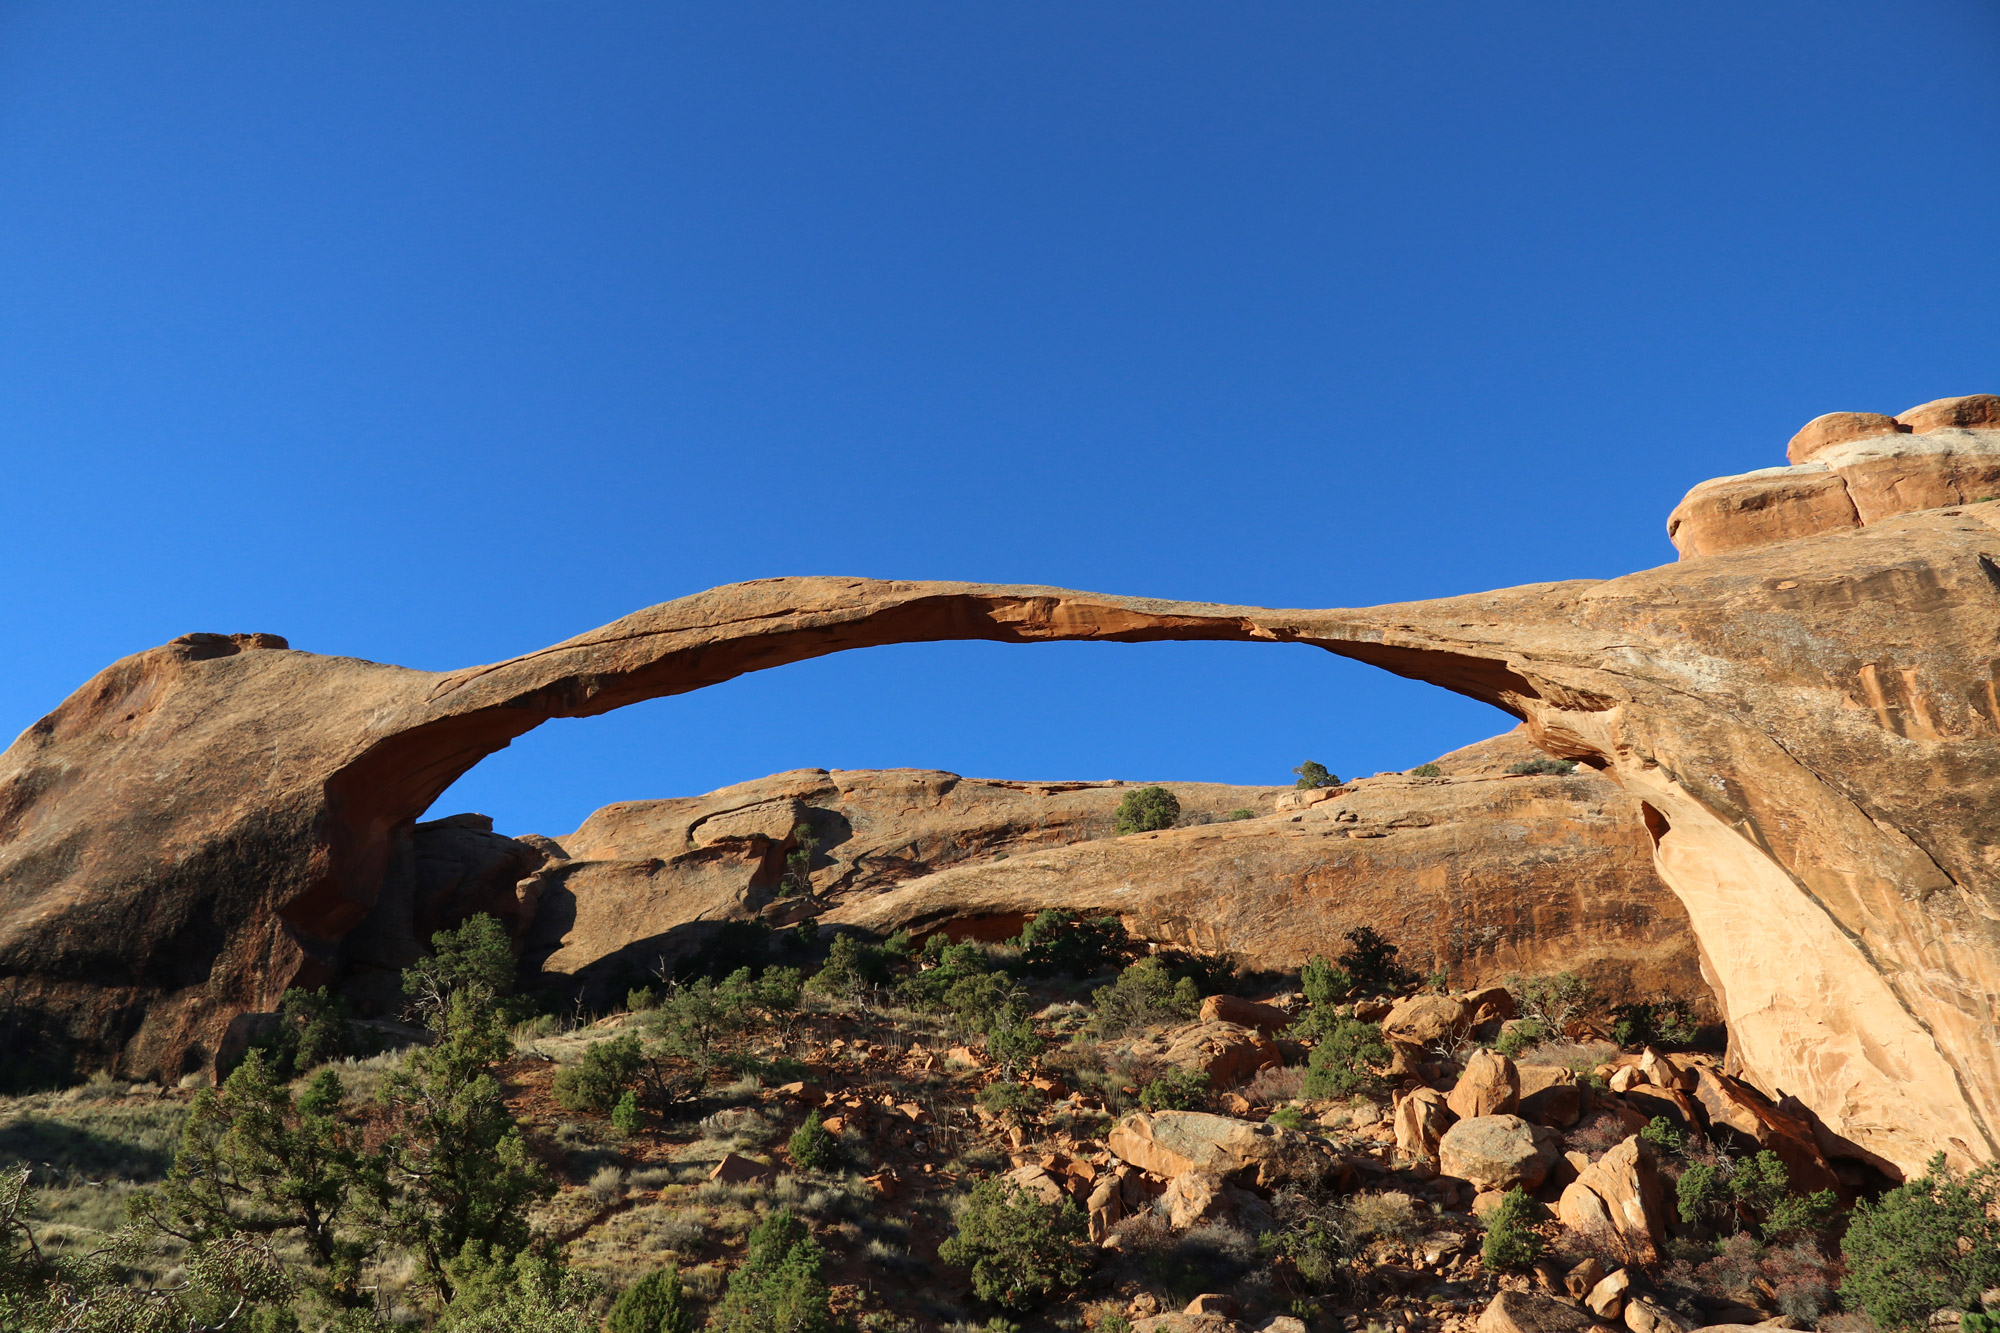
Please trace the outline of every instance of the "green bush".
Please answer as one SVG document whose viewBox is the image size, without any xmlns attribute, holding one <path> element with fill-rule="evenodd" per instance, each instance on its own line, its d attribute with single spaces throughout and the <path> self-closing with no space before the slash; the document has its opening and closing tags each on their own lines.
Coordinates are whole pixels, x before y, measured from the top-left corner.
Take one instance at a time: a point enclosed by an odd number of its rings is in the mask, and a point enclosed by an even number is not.
<svg viewBox="0 0 2000 1333">
<path fill-rule="evenodd" d="M 1613 1039 L 1622 1046 L 1645 1045 L 1684 1046 L 1693 1042 L 1698 1034 L 1699 1026 L 1688 1003 L 1681 999 L 1653 1002 L 1639 1002 L 1620 1005 L 1613 1009 Z"/>
<path fill-rule="evenodd" d="M 1223 819 L 1227 822 L 1247 820 L 1255 817 L 1256 812 L 1248 808 L 1237 808 L 1226 813 Z"/>
<path fill-rule="evenodd" d="M 1511 775 L 1567 775 L 1573 772 L 1576 767 L 1575 761 L 1563 760 L 1546 757 L 1540 757 L 1510 765 L 1505 772 Z"/>
<path fill-rule="evenodd" d="M 643 1012 L 655 1008 L 659 1002 L 659 997 L 651 986 L 641 986 L 627 990 L 626 1007 L 629 1012 Z"/>
<path fill-rule="evenodd" d="M 638 1104 L 635 1091 L 628 1089 L 621 1094 L 611 1112 L 610 1119 L 615 1129 L 625 1135 L 636 1134 L 643 1126 L 643 1116 Z"/>
<path fill-rule="evenodd" d="M 1157 1078 L 1145 1084 L 1140 1092 L 1140 1106 L 1145 1111 L 1198 1109 L 1206 1103 L 1211 1087 L 1210 1077 L 1201 1070 L 1175 1067 L 1166 1070 Z"/>
<path fill-rule="evenodd" d="M 1027 1115 L 1045 1101 L 1039 1090 L 1017 1081 L 1003 1080 L 989 1084 L 980 1091 L 977 1099 L 980 1106 L 991 1114 L 1013 1123 L 1021 1123 Z"/>
<path fill-rule="evenodd" d="M 1028 1310 L 1074 1289 L 1083 1279 L 1090 1257 L 1085 1218 L 1074 1202 L 1047 1203 L 1026 1192 L 1011 1180 L 995 1179 L 982 1182 L 968 1194 L 954 1233 L 938 1250 L 940 1260 L 971 1269 L 974 1293 L 981 1300 L 1009 1310 Z"/>
<path fill-rule="evenodd" d="M 830 1169 L 839 1159 L 839 1145 L 833 1135 L 824 1128 L 819 1112 L 813 1109 L 789 1138 L 788 1149 L 794 1164 L 802 1170 L 819 1171 Z"/>
<path fill-rule="evenodd" d="M 1416 974 L 1396 961 L 1400 949 L 1385 939 L 1371 927 L 1361 926 L 1344 933 L 1350 947 L 1337 958 L 1338 965 L 1352 978 L 1354 990 L 1368 994 L 1381 994 L 1415 984 Z"/>
<path fill-rule="evenodd" d="M 1411 776 L 1429 778 L 1442 776 L 1443 772 L 1439 765 L 1434 762 L 1426 762 L 1408 771 Z"/>
<path fill-rule="evenodd" d="M 364 1053 L 351 1024 L 351 1011 L 345 999 L 322 987 L 315 990 L 294 989 L 286 992 L 280 1000 L 277 1030 L 254 1044 L 267 1054 L 277 1075 L 287 1081 L 335 1059 Z"/>
<path fill-rule="evenodd" d="M 1665 1117 L 1654 1116 L 1639 1131 L 1637 1136 L 1660 1156 L 1676 1155 L 1685 1147 L 1686 1135 Z"/>
<path fill-rule="evenodd" d="M 1340 785 L 1340 779 L 1323 765 L 1315 761 L 1307 760 L 1292 770 L 1297 776 L 1295 787 L 1299 789 L 1315 789 Z"/>
<path fill-rule="evenodd" d="M 1127 963 L 1138 949 L 1116 915 L 1087 920 L 1051 909 L 1042 911 L 1027 924 L 1016 942 L 1021 951 L 1021 965 L 1028 972 L 1046 974 L 1067 974 L 1081 979 Z"/>
<path fill-rule="evenodd" d="M 887 962 L 880 949 L 863 943 L 852 933 L 842 932 L 834 936 L 825 965 L 805 986 L 813 993 L 837 997 L 854 997 L 869 987 L 886 983 L 890 977 Z"/>
<path fill-rule="evenodd" d="M 1520 1187 L 1507 1192 L 1496 1209 L 1489 1215 L 1481 1253 L 1485 1268 L 1500 1271 L 1519 1271 L 1534 1263 L 1542 1253 L 1542 1241 L 1532 1228 L 1541 1209 Z"/>
<path fill-rule="evenodd" d="M 1299 1108 L 1291 1106 L 1282 1106 L 1271 1111 L 1268 1117 L 1269 1122 L 1276 1124 L 1285 1129 L 1303 1132 L 1306 1128 L 1308 1122 L 1303 1112 Z"/>
<path fill-rule="evenodd" d="M 1512 1059 L 1548 1039 L 1549 1034 L 1539 1020 L 1524 1019 L 1505 1027 L 1495 1043 L 1495 1050 L 1500 1054 Z"/>
<path fill-rule="evenodd" d="M 1382 1039 L 1380 1025 L 1342 1017 L 1332 1023 L 1309 1057 L 1307 1073 L 1301 1086 L 1301 1094 L 1308 1098 L 1345 1097 L 1378 1091 L 1384 1082 L 1375 1067 L 1388 1065 L 1393 1055 Z"/>
<path fill-rule="evenodd" d="M 794 849 L 787 854 L 779 889 L 779 897 L 809 895 L 812 891 L 811 873 L 812 862 L 820 844 L 819 838 L 809 825 L 800 822 L 793 830 Z"/>
<path fill-rule="evenodd" d="M 559 1069 L 553 1081 L 553 1097 L 564 1109 L 603 1112 L 610 1110 L 637 1075 L 642 1060 L 641 1043 L 635 1033 L 596 1042 L 585 1048 L 578 1060 Z"/>
<path fill-rule="evenodd" d="M 716 1333 L 831 1333 L 837 1327 L 829 1305 L 830 1292 L 820 1276 L 825 1263 L 824 1250 L 789 1209 L 781 1209 L 767 1216 L 750 1234 L 745 1260 L 730 1276 L 727 1292 L 712 1310 L 706 1327 Z"/>
<path fill-rule="evenodd" d="M 1317 1007 L 1332 1005 L 1343 999 L 1352 991 L 1354 984 L 1353 978 L 1319 954 L 1309 957 L 1301 972 L 1301 988 L 1309 1004 Z"/>
<path fill-rule="evenodd" d="M 604 1333 L 695 1333 L 696 1316 L 683 1288 L 677 1266 L 669 1265 L 650 1272 L 621 1294 L 610 1310 Z"/>
<path fill-rule="evenodd" d="M 1963 1176 L 1949 1169 L 1941 1153 L 1929 1161 L 1925 1175 L 1855 1207 L 1841 1248 L 1849 1273 L 1839 1289 L 1849 1307 L 1860 1306 L 1883 1328 L 1922 1328 L 1939 1309 L 1972 1310 L 1983 1290 L 2000 1285 L 2000 1164 L 1986 1163 Z"/>
<path fill-rule="evenodd" d="M 1186 1019 L 1199 1004 L 1199 992 L 1188 977 L 1177 981 L 1160 958 L 1145 958 L 1124 969 L 1112 983 L 1093 990 L 1091 1029 L 1101 1039 L 1113 1039 L 1150 1026 Z"/>
<path fill-rule="evenodd" d="M 1514 975 L 1506 978 L 1506 987 L 1515 999 L 1521 1016 L 1540 1024 L 1549 1039 L 1563 1037 L 1571 1025 L 1599 1003 L 1587 982 L 1574 970 L 1528 977 Z"/>
<path fill-rule="evenodd" d="M 1114 814 L 1114 832 L 1120 835 L 1171 828 L 1180 816 L 1181 808 L 1177 798 L 1165 787 L 1151 786 L 1130 791 L 1123 797 Z"/>
<path fill-rule="evenodd" d="M 513 995 L 516 977 L 516 961 L 510 936 L 495 918 L 481 912 L 454 929 L 436 932 L 432 937 L 433 953 L 403 970 L 403 990 L 419 1015 L 429 1015 L 443 1008 L 452 992 L 469 989 L 481 991 L 493 1003 L 504 1001 Z M 502 1012 L 518 1019 L 518 1006 L 500 1005 Z"/>
</svg>

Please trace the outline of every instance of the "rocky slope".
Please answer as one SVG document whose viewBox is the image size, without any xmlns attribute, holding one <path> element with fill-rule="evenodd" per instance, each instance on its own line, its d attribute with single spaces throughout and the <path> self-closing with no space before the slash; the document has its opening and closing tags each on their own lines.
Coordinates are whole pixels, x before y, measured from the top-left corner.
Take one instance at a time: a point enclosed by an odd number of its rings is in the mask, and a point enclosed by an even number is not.
<svg viewBox="0 0 2000 1333">
<path fill-rule="evenodd" d="M 1043 907 L 1120 915 L 1136 936 L 1234 955 L 1248 966 L 1290 969 L 1311 953 L 1338 954 L 1346 930 L 1370 924 L 1402 945 L 1407 962 L 1472 985 L 1519 972 L 1580 968 L 1614 1000 L 1672 995 L 1713 1011 L 1683 910 L 1656 876 L 1638 804 L 1588 768 L 1571 777 L 1505 775 L 1506 767 L 1541 754 L 1517 731 L 1442 758 L 1442 778 L 1387 775 L 1308 795 L 1286 788 L 1167 783 L 1183 806 L 1182 828 L 1115 838 L 1114 809 L 1135 783 L 999 783 L 932 771 L 790 772 L 686 800 L 621 803 L 595 813 L 577 833 L 541 843 L 556 855 L 522 890 L 540 903 L 522 961 L 528 968 L 583 980 L 594 1000 L 618 999 L 631 979 L 693 950 L 719 920 L 759 916 L 784 921 L 830 904 L 827 922 L 1000 938 Z M 798 827 L 814 830 L 813 901 L 775 896 Z"/>
<path fill-rule="evenodd" d="M 39 1042 L 115 1056 L 127 1072 L 174 1072 L 206 1061 L 235 1013 L 270 1007 L 287 985 L 330 976 L 343 938 L 368 916 L 417 817 L 466 767 L 551 716 L 582 716 L 844 648 L 920 640 L 1213 639 L 1308 643 L 1492 703 L 1523 719 L 1537 745 L 1612 775 L 1640 803 L 1662 877 L 1683 903 L 1732 1034 L 1732 1060 L 1763 1088 L 1796 1094 L 1857 1149 L 1906 1170 L 1939 1150 L 1960 1163 L 1994 1156 L 2000 1131 L 2000 871 L 1994 815 L 2000 787 L 2000 531 L 1990 505 L 1926 509 L 1603 581 L 1576 581 L 1360 610 L 1265 610 L 1032 588 L 820 578 L 763 580 L 680 599 L 504 663 L 439 674 L 291 651 L 271 636 L 192 635 L 109 666 L 0 755 L 0 966 L 8 987 L 10 1054 Z"/>
</svg>

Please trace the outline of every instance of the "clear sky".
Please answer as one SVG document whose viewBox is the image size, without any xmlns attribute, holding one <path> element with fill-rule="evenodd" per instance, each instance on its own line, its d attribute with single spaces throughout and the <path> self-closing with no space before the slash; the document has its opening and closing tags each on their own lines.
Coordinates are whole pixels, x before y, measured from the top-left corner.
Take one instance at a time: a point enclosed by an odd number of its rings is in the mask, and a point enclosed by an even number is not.
<svg viewBox="0 0 2000 1333">
<path fill-rule="evenodd" d="M 2000 389 L 2000 9 L 1988 0 L 1726 4 L 612 4 L 13 3 L 0 7 L 0 634 L 0 728 L 13 735 L 109 661 L 191 630 L 280 632 L 299 648 L 440 669 L 499 659 L 715 583 L 793 572 L 1017 582 L 1277 606 L 1363 605 L 1545 580 L 1611 576 L 1671 560 L 1664 515 L 1695 481 L 1772 464 L 1808 417 Z M 1346 774 L 1409 766 L 1509 724 L 1492 710 L 1300 647 L 957 644 L 850 653 L 529 735 L 464 778 L 435 811 L 481 809 L 510 831 L 563 832 L 605 801 L 691 793 L 788 767 L 934 766 L 985 776 L 1281 781 L 1306 756 Z"/>
</svg>

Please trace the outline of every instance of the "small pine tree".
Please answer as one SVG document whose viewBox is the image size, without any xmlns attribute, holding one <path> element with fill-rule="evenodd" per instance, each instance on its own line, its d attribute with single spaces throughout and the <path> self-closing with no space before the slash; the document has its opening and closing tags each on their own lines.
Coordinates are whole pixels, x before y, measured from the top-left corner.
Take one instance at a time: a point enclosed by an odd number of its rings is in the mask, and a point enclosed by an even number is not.
<svg viewBox="0 0 2000 1333">
<path fill-rule="evenodd" d="M 403 989 L 419 1016 L 428 1016 L 444 1008 L 452 992 L 470 989 L 483 992 L 496 1005 L 513 995 L 516 977 L 516 961 L 509 935 L 496 919 L 482 912 L 468 919 L 457 928 L 436 932 L 432 937 L 433 953 L 403 971 Z"/>
<path fill-rule="evenodd" d="M 613 1126 L 620 1133 L 628 1136 L 639 1132 L 643 1125 L 643 1116 L 638 1104 L 635 1091 L 628 1089 L 622 1093 L 613 1108 L 610 1117 Z"/>
<path fill-rule="evenodd" d="M 1162 1073 L 1160 1077 L 1144 1085 L 1140 1094 L 1140 1107 L 1146 1111 L 1199 1109 L 1207 1100 L 1212 1082 L 1206 1073 L 1198 1069 L 1172 1068 Z"/>
<path fill-rule="evenodd" d="M 1007 1179 L 990 1179 L 974 1186 L 960 1215 L 956 1232 L 939 1247 L 940 1260 L 970 1268 L 976 1297 L 1009 1310 L 1028 1310 L 1072 1289 L 1081 1282 L 1088 1265 L 1089 1248 L 1084 1215 L 1072 1201 L 1056 1204 L 1042 1201 Z"/>
<path fill-rule="evenodd" d="M 1884 1194 L 1879 1200 L 1857 1203 L 1841 1247 L 1849 1273 L 1839 1289 L 1849 1308 L 1862 1307 L 1882 1328 L 1923 1328 L 1938 1309 L 1968 1310 L 1979 1304 L 1981 1291 L 2000 1285 L 2000 1164 L 1987 1163 L 1964 1175 L 1951 1171 L 1940 1153 L 1929 1161 L 1924 1175 Z"/>
<path fill-rule="evenodd" d="M 605 1326 L 605 1333 L 693 1333 L 696 1326 L 695 1313 L 684 1290 L 677 1266 L 670 1265 L 652 1270 L 620 1295 L 612 1307 Z"/>
<path fill-rule="evenodd" d="M 1120 835 L 1171 828 L 1181 815 L 1180 801 L 1167 789 L 1158 785 L 1133 790 L 1124 796 L 1114 814 L 1114 832 Z"/>
<path fill-rule="evenodd" d="M 1344 971 L 1334 966 L 1323 956 L 1313 955 L 1307 961 L 1301 973 L 1301 986 L 1308 1003 L 1319 1006 L 1337 1003 L 1353 989 L 1353 979 Z"/>
<path fill-rule="evenodd" d="M 1391 1062 L 1392 1054 L 1382 1039 L 1380 1025 L 1342 1017 L 1328 1026 L 1319 1043 L 1311 1053 L 1300 1093 L 1309 1098 L 1344 1097 L 1379 1090 L 1383 1079 L 1374 1070 Z"/>
<path fill-rule="evenodd" d="M 1339 956 L 1338 963 L 1353 979 L 1355 988 L 1366 993 L 1385 993 L 1413 984 L 1417 979 L 1416 974 L 1396 961 L 1399 948 L 1385 939 L 1371 927 L 1363 926 L 1345 932 L 1350 948 Z"/>
<path fill-rule="evenodd" d="M 837 1140 L 825 1129 L 818 1111 L 813 1109 L 788 1141 L 788 1149 L 793 1162 L 801 1170 L 816 1171 L 829 1169 L 837 1161 L 839 1150 Z"/>
<path fill-rule="evenodd" d="M 730 1277 L 727 1292 L 712 1310 L 707 1327 L 717 1333 L 830 1333 L 835 1326 L 829 1303 L 829 1292 L 820 1275 L 825 1263 L 824 1250 L 789 1209 L 781 1209 L 767 1216 L 750 1234 L 745 1259 Z"/>
<path fill-rule="evenodd" d="M 1487 1231 L 1482 1246 L 1482 1259 L 1486 1267 L 1493 1270 L 1516 1271 L 1527 1267 L 1542 1255 L 1542 1240 L 1532 1229 L 1539 1209 L 1524 1191 L 1517 1187 L 1507 1192 L 1487 1221 Z"/>
<path fill-rule="evenodd" d="M 636 1076 L 642 1059 L 641 1044 L 635 1033 L 594 1043 L 585 1048 L 580 1059 L 558 1070 L 552 1088 L 554 1098 L 564 1109 L 603 1112 L 609 1110 Z"/>
</svg>

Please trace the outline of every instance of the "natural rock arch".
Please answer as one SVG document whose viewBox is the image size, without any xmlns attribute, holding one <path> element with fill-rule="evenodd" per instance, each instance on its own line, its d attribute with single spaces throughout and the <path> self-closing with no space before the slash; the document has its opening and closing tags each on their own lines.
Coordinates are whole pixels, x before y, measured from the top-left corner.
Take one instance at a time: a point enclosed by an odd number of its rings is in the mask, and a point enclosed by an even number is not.
<svg viewBox="0 0 2000 1333">
<path fill-rule="evenodd" d="M 1648 801 L 1661 874 L 1686 904 L 1741 1067 L 1770 1091 L 1798 1095 L 1839 1135 L 1888 1164 L 1910 1170 L 1938 1149 L 1963 1162 L 1993 1156 L 2000 1117 L 2000 906 L 1991 823 L 2000 765 L 2000 707 L 1991 652 L 2000 629 L 2000 539 L 1976 513 L 1946 510 L 1601 582 L 1577 581 L 1360 610 L 1274 610 L 1120 597 L 1047 588 L 804 577 L 738 584 L 649 608 L 568 641 L 493 665 L 439 674 L 291 651 L 270 636 L 193 635 L 110 666 L 0 755 L 0 963 L 16 1012 L 92 1051 L 117 1051 L 128 1071 L 171 1073 L 211 1052 L 233 1013 L 271 1007 L 286 985 L 326 975 L 342 936 L 369 912 L 395 836 L 474 763 L 550 717 L 581 717 L 845 649 L 901 642 L 1215 639 L 1306 643 L 1488 702 L 1521 718 L 1542 747 L 1600 768 Z"/>
</svg>

